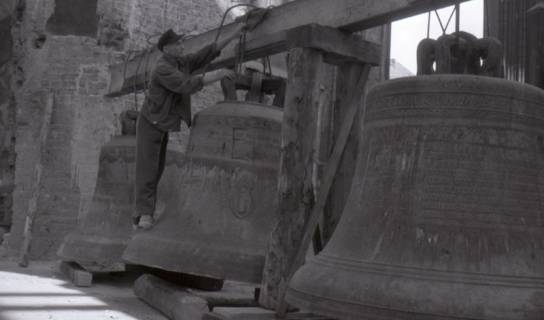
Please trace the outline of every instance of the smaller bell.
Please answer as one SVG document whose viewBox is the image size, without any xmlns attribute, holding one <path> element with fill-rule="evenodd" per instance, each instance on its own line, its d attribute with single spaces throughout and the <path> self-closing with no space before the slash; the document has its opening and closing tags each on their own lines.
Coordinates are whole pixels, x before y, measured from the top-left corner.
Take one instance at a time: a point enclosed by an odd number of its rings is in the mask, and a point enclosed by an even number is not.
<svg viewBox="0 0 544 320">
<path fill-rule="evenodd" d="M 94 272 L 101 272 L 124 271 L 125 265 L 121 260 L 121 256 L 132 233 L 132 215 L 134 194 L 136 138 L 135 137 L 138 112 L 134 111 L 125 111 L 120 116 L 122 135 L 115 136 L 101 148 L 97 181 L 92 201 L 89 210 L 74 231 L 66 236 L 57 253 L 60 258 L 65 261 L 74 261 L 89 271 Z M 182 158 L 181 153 L 169 152 L 168 163 L 172 163 L 173 158 Z"/>
<path fill-rule="evenodd" d="M 278 108 L 255 103 L 230 101 L 220 103 L 197 113 L 190 135 L 185 161 L 170 177 L 177 180 L 174 188 L 169 189 L 173 194 L 167 197 L 164 213 L 151 230 L 135 233 L 122 258 L 131 263 L 179 273 L 184 273 L 220 279 L 228 279 L 250 282 L 260 282 L 268 236 L 276 220 L 275 201 L 282 111 Z"/>
</svg>

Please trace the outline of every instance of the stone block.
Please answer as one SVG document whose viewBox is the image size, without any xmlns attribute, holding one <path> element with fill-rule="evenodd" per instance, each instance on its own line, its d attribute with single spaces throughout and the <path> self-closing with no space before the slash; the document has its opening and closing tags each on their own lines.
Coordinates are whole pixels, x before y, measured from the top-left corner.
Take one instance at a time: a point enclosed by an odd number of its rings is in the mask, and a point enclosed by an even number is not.
<svg viewBox="0 0 544 320">
<path fill-rule="evenodd" d="M 164 314 L 170 319 L 175 320 L 197 320 L 202 318 L 204 314 L 209 311 L 207 301 L 192 294 L 187 291 L 182 287 L 175 286 L 159 278 L 152 275 L 145 274 L 136 280 L 134 287 L 134 291 L 136 296 Z"/>
</svg>

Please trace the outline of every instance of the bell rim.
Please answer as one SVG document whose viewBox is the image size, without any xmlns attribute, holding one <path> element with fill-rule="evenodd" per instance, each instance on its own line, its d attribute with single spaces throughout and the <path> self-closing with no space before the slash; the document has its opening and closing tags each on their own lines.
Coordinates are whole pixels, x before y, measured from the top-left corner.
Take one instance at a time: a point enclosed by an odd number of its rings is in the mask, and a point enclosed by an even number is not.
<svg viewBox="0 0 544 320">
<path fill-rule="evenodd" d="M 333 317 L 345 320 L 366 318 L 375 320 L 406 319 L 431 320 L 476 319 L 480 320 L 499 319 L 516 319 L 527 310 L 521 307 L 527 304 L 537 295 L 544 294 L 544 281 L 540 286 L 531 288 L 512 286 L 511 282 L 508 286 L 476 283 L 453 283 L 449 281 L 430 279 L 411 278 L 392 272 L 371 273 L 358 269 L 346 271 L 340 262 L 333 265 L 319 263 L 320 258 L 313 257 L 293 275 L 287 290 L 286 300 L 293 305 L 321 315 Z M 454 315 L 447 313 L 460 305 L 464 305 L 463 313 Z M 482 308 L 470 308 L 474 303 L 482 305 Z M 485 314 L 479 314 L 480 310 L 485 310 Z M 448 280 L 456 279 L 454 274 Z M 443 305 L 439 301 L 448 301 Z M 389 304 L 393 299 L 396 304 Z M 503 318 L 496 316 L 505 314 Z M 526 318 L 535 320 L 540 318 Z"/>
<path fill-rule="evenodd" d="M 413 275 L 412 279 L 423 279 L 437 281 L 443 281 L 459 283 L 479 284 L 483 285 L 496 284 L 510 287 L 514 284 L 520 288 L 539 288 L 544 290 L 544 276 L 516 276 L 496 274 L 490 274 L 471 272 L 450 271 L 418 267 L 413 267 L 360 260 L 320 253 L 318 256 L 313 257 L 308 260 L 312 263 L 329 267 L 342 268 L 346 270 L 358 272 L 362 270 L 389 275 L 398 275 L 408 278 Z M 456 281 L 450 281 L 452 274 Z M 488 281 L 478 281 L 477 277 L 482 280 L 490 280 Z"/>
</svg>

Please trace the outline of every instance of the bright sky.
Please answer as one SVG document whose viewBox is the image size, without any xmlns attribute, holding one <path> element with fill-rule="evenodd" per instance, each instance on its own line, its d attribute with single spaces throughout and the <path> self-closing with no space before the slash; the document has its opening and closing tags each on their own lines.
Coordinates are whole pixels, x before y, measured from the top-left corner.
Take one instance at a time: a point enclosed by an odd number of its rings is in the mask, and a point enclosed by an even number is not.
<svg viewBox="0 0 544 320">
<path fill-rule="evenodd" d="M 421 40 L 427 37 L 428 14 L 427 13 L 397 21 L 392 24 L 391 58 L 400 63 L 415 74 L 417 72 L 416 55 L 417 46 Z M 483 0 L 472 0 L 461 4 L 460 14 L 460 30 L 468 32 L 473 34 L 479 38 L 483 36 Z M 432 11 L 431 20 L 430 37 L 435 39 L 443 33 L 436 15 Z M 453 6 L 439 10 L 438 12 L 444 25 L 446 24 L 453 9 Z M 450 23 L 446 33 L 451 33 L 455 31 L 455 14 Z"/>
</svg>

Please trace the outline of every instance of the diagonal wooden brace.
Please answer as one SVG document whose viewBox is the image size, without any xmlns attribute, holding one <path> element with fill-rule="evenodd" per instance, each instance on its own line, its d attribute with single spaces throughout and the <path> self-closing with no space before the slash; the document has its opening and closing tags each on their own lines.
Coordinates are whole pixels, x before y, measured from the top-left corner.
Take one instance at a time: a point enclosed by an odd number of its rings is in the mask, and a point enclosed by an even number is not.
<svg viewBox="0 0 544 320">
<path fill-rule="evenodd" d="M 329 160 L 320 191 L 310 215 L 305 224 L 303 230 L 303 234 L 291 265 L 288 270 L 285 283 L 288 284 L 291 278 L 299 267 L 303 264 L 305 255 L 312 240 L 312 238 L 324 209 L 345 148 L 361 102 L 359 94 L 353 92 L 348 105 L 340 132 Z M 287 310 L 287 305 L 284 299 L 285 297 L 287 286 L 282 289 L 278 306 L 276 310 L 279 316 L 284 316 Z M 357 87 L 364 88 L 366 84 L 370 70 L 370 65 L 366 64 L 357 83 Z"/>
</svg>

